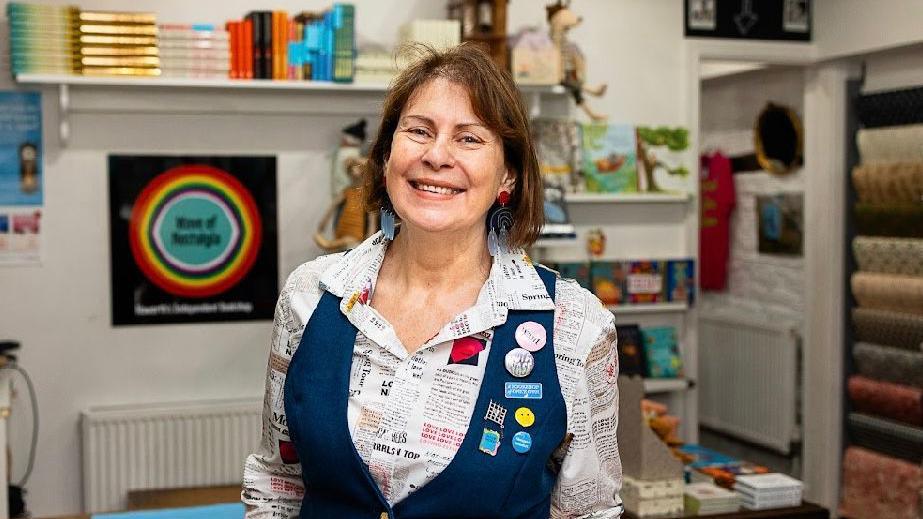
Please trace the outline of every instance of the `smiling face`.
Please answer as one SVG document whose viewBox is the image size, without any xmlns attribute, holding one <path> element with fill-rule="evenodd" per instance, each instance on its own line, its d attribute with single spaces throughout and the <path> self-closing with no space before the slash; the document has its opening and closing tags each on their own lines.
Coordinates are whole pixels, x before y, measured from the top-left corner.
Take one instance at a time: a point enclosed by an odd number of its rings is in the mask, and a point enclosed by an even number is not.
<svg viewBox="0 0 923 519">
<path fill-rule="evenodd" d="M 444 78 L 436 78 L 423 85 L 412 97 L 402 112 L 393 136 L 390 154 L 385 167 L 385 185 L 394 208 L 406 229 L 431 233 L 461 233 L 484 232 L 486 213 L 502 190 L 513 191 L 514 175 L 505 167 L 503 141 L 474 114 L 467 89 Z"/>
</svg>

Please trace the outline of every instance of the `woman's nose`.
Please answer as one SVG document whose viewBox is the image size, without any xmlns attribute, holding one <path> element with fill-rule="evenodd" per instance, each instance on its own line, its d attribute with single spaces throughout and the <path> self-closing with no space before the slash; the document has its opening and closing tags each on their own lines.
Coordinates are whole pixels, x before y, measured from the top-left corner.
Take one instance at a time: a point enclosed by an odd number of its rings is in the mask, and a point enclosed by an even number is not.
<svg viewBox="0 0 923 519">
<path fill-rule="evenodd" d="M 432 142 L 422 157 L 423 162 L 436 172 L 444 167 L 452 168 L 456 164 L 450 139 L 441 137 L 437 137 Z"/>
</svg>

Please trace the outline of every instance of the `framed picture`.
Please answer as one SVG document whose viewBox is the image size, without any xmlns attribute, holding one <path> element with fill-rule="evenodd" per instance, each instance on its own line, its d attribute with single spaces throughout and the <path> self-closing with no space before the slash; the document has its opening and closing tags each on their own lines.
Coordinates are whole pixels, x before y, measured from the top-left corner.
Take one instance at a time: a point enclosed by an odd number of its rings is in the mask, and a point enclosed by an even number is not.
<svg viewBox="0 0 923 519">
<path fill-rule="evenodd" d="M 278 265 L 276 218 L 276 158 L 264 156 L 153 156 L 109 155 L 112 318 L 113 325 L 209 322 L 272 319 L 278 292 Z"/>
</svg>

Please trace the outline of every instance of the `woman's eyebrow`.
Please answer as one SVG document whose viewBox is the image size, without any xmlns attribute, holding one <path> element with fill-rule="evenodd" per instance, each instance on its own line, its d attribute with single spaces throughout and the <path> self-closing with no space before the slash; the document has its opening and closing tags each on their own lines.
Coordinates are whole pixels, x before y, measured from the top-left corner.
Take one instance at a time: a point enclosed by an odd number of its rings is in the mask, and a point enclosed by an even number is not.
<svg viewBox="0 0 923 519">
<path fill-rule="evenodd" d="M 428 117 L 421 115 L 410 114 L 405 116 L 401 120 L 402 123 L 409 119 L 415 119 L 429 126 L 435 127 L 436 125 L 435 121 Z M 458 130 L 476 127 L 484 129 L 488 129 L 484 124 L 477 122 L 464 122 L 455 125 L 455 129 Z"/>
</svg>

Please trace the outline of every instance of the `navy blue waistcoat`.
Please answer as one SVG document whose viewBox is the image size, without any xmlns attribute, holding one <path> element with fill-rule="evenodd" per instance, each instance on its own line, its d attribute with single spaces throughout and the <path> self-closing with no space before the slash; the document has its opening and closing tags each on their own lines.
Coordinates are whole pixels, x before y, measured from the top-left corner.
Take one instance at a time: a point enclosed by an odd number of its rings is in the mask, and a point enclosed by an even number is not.
<svg viewBox="0 0 923 519">
<path fill-rule="evenodd" d="M 390 519 L 486 519 L 490 518 L 543 519 L 550 515 L 550 496 L 556 477 L 548 468 L 549 457 L 565 436 L 566 412 L 555 365 L 553 339 L 554 311 L 509 311 L 507 321 L 496 329 L 488 354 L 485 375 L 466 436 L 452 462 L 435 478 L 392 507 L 387 503 L 352 441 L 347 422 L 348 388 L 352 357 L 357 330 L 340 310 L 338 298 L 326 291 L 306 326 L 300 344 L 290 364 L 284 388 L 284 402 L 290 436 L 296 447 L 306 490 L 300 518 L 379 519 L 385 512 Z M 547 345 L 535 354 L 535 368 L 526 378 L 515 378 L 505 370 L 505 353 L 516 347 L 515 332 L 518 325 L 528 321 L 539 322 L 547 331 Z M 496 425 L 484 419 L 490 400 L 500 404 L 508 410 L 501 445 L 495 457 L 478 450 L 484 427 L 496 429 Z M 544 398 L 523 400 L 505 398 L 505 382 L 542 383 Z M 523 429 L 532 435 L 532 448 L 525 454 L 516 453 L 511 442 L 514 434 Z M 535 422 L 530 428 L 522 428 L 513 417 L 514 410 L 522 406 L 530 407 L 536 417 Z M 543 268 L 536 268 L 553 300 L 556 275 Z"/>
</svg>

